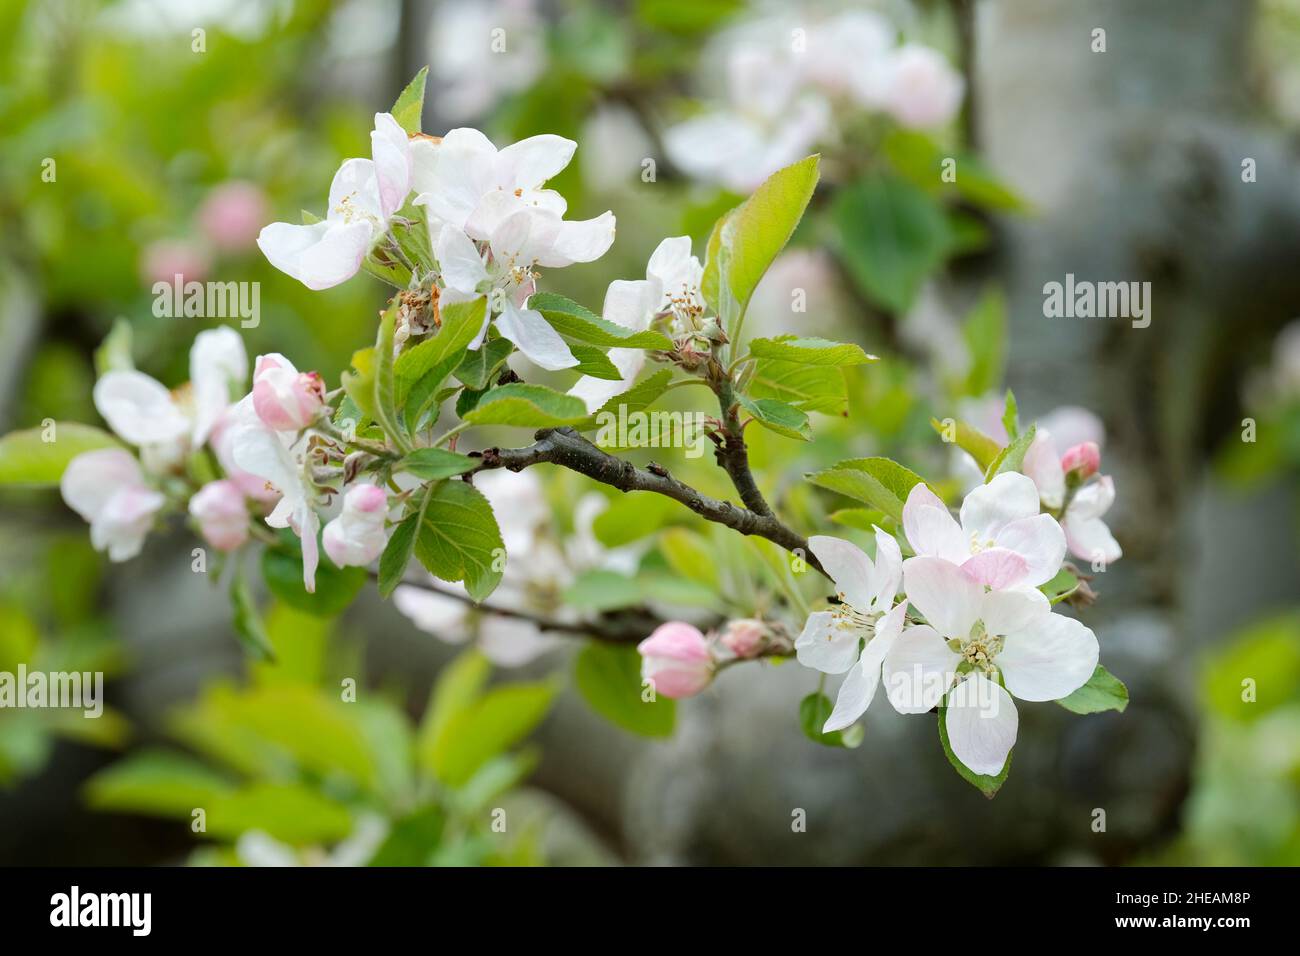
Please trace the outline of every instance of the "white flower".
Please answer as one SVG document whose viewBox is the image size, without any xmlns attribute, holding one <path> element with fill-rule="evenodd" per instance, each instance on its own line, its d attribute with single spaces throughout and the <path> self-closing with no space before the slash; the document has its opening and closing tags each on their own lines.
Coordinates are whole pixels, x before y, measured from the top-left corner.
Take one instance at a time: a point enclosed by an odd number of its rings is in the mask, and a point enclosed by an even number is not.
<svg viewBox="0 0 1300 956">
<path fill-rule="evenodd" d="M 146 485 L 139 465 L 133 456 L 121 449 L 101 449 L 77 455 L 68 465 L 61 478 L 60 489 L 64 501 L 90 524 L 92 546 L 98 551 L 107 551 L 111 562 L 127 561 L 139 553 L 154 517 L 165 501 L 163 496 Z"/>
<path fill-rule="evenodd" d="M 385 521 L 387 509 L 387 497 L 383 489 L 371 483 L 359 482 L 351 487 L 344 496 L 341 514 L 326 525 L 322 535 L 322 542 L 327 554 L 337 566 L 365 566 L 378 558 L 387 544 Z"/>
<path fill-rule="evenodd" d="M 390 217 L 401 207 L 411 187 L 411 150 L 407 135 L 389 113 L 375 114 L 371 160 L 357 158 L 346 160 L 336 173 L 330 187 L 328 212 L 324 220 L 306 226 L 279 222 L 264 227 L 258 237 L 258 245 L 271 264 L 315 291 L 330 288 L 357 274 L 369 250 L 385 234 Z"/>
<path fill-rule="evenodd" d="M 1122 550 L 1102 519 L 1113 503 L 1116 494 L 1112 477 L 1099 475 L 1096 479 L 1085 484 L 1067 498 L 1066 467 L 1054 434 L 1041 427 L 1024 458 L 1023 470 L 1033 481 L 1044 505 L 1055 510 L 1065 506 L 1060 521 L 1070 553 L 1083 560 L 1110 563 L 1122 558 Z M 1100 422 L 1097 429 L 1078 429 L 1066 432 L 1071 438 L 1087 434 L 1100 436 Z M 1077 448 L 1083 441 L 1066 446 Z"/>
<path fill-rule="evenodd" d="M 903 578 L 907 599 L 930 623 L 906 628 L 886 657 L 884 664 L 887 697 L 900 713 L 923 713 L 947 699 L 945 722 L 950 746 L 959 760 L 975 773 L 998 775 L 1016 738 L 1018 716 L 1011 695 L 1026 701 L 1049 701 L 1064 698 L 1088 682 L 1098 663 L 1099 647 L 1093 632 L 1078 621 L 1053 613 L 1048 599 L 1037 589 L 1024 587 L 987 591 L 951 562 L 935 557 L 914 557 L 903 563 Z"/>
<path fill-rule="evenodd" d="M 1066 549 L 1065 535 L 1054 517 L 1039 512 L 1039 495 L 1033 481 L 1021 473 L 1009 472 L 998 475 L 966 496 L 960 510 L 960 525 L 939 498 L 922 482 L 914 486 L 904 506 L 903 523 L 907 539 L 916 555 L 940 557 L 959 566 L 971 579 L 991 587 L 1003 588 L 1019 585 L 1036 586 L 1047 582 L 1060 570 Z"/>
<path fill-rule="evenodd" d="M 833 610 L 812 613 L 795 644 L 797 658 L 803 665 L 831 674 L 850 672 L 840 689 L 835 707 L 823 728 L 823 733 L 848 727 L 865 712 L 879 683 L 882 662 L 901 632 L 907 604 L 892 605 L 900 584 L 902 561 L 898 542 L 891 536 L 875 528 L 877 551 L 874 563 L 860 548 L 845 540 L 828 536 L 811 536 L 808 545 L 836 585 L 838 601 Z M 859 643 L 865 640 L 865 645 L 859 653 Z"/>
<path fill-rule="evenodd" d="M 808 29 L 807 48 L 801 61 L 806 78 L 830 95 L 847 96 L 862 106 L 878 110 L 884 105 L 889 89 L 891 74 L 891 51 L 894 29 L 884 18 L 870 11 L 850 11 L 817 23 Z"/>
<path fill-rule="evenodd" d="M 200 332 L 196 337 L 190 352 L 190 376 L 193 405 L 193 423 L 192 442 L 195 447 L 203 446 L 220 417 L 233 403 L 235 397 L 243 393 L 249 370 L 247 354 L 240 335 L 226 325 L 217 328 Z"/>
<path fill-rule="evenodd" d="M 269 483 L 281 496 L 274 509 L 265 519 L 267 525 L 274 528 L 290 527 L 301 540 L 305 589 L 311 594 L 315 589 L 315 574 L 319 559 L 319 518 L 314 509 L 316 493 L 310 478 L 306 452 L 306 435 L 295 442 L 293 434 L 276 431 L 261 421 L 253 407 L 251 395 L 245 397 L 235 408 L 231 426 L 230 453 L 236 467 Z"/>
<path fill-rule="evenodd" d="M 546 66 L 545 33 L 538 22 L 533 0 L 447 0 L 438 4 L 435 16 L 431 18 L 428 37 L 430 63 L 433 76 L 429 86 L 439 114 L 454 119 L 462 119 L 486 113 L 501 96 L 530 86 Z"/>
<path fill-rule="evenodd" d="M 904 126 L 929 129 L 947 123 L 959 109 L 964 92 L 964 81 L 938 51 L 921 45 L 905 45 L 893 53 L 887 66 L 889 76 L 887 90 L 884 95 L 884 105 L 888 112 Z"/>
</svg>

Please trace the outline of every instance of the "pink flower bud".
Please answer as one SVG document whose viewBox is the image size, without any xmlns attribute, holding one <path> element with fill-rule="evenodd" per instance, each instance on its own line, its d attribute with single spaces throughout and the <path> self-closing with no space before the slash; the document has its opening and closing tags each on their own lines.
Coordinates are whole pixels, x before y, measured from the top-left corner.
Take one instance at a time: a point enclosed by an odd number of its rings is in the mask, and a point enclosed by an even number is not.
<svg viewBox="0 0 1300 956">
<path fill-rule="evenodd" d="M 384 526 L 387 509 L 387 497 L 383 489 L 373 484 L 363 483 L 354 485 L 344 496 L 342 513 L 326 525 L 321 539 L 328 557 L 339 567 L 367 565 L 378 558 L 388 542 Z"/>
<path fill-rule="evenodd" d="M 159 240 L 148 245 L 141 254 L 140 270 L 142 278 L 151 285 L 160 282 L 170 285 L 177 281 L 178 275 L 182 284 L 194 281 L 202 282 L 210 272 L 209 258 L 196 244 L 186 240 Z"/>
<path fill-rule="evenodd" d="M 695 695 L 707 687 L 713 678 L 714 664 L 705 636 L 696 628 L 686 622 L 675 621 L 663 624 L 637 646 L 642 658 L 642 678 L 650 681 L 656 693 L 671 698 L 682 698 Z"/>
<path fill-rule="evenodd" d="M 261 228 L 269 217 L 265 195 L 256 185 L 242 181 L 229 181 L 211 189 L 199 210 L 197 218 L 202 231 L 215 248 L 224 252 L 239 252 L 253 248 Z"/>
<path fill-rule="evenodd" d="M 739 658 L 753 658 L 766 646 L 768 638 L 767 628 L 761 621 L 754 619 L 740 619 L 729 621 L 721 637 L 722 643 Z"/>
<path fill-rule="evenodd" d="M 1066 473 L 1077 472 L 1080 479 L 1085 479 L 1098 472 L 1100 465 L 1100 451 L 1097 442 L 1087 441 L 1070 447 L 1061 457 L 1061 466 Z"/>
<path fill-rule="evenodd" d="M 216 480 L 205 485 L 190 500 L 189 513 L 199 524 L 200 531 L 206 541 L 213 547 L 223 551 L 231 551 L 241 546 L 249 538 L 249 514 L 242 493 L 234 482 L 229 480 Z"/>
<path fill-rule="evenodd" d="M 280 431 L 297 431 L 311 424 L 318 416 L 324 406 L 324 385 L 318 373 L 299 373 L 290 362 L 281 355 L 273 353 L 258 357 L 255 370 L 253 389 L 253 406 L 258 416 L 267 426 Z"/>
</svg>

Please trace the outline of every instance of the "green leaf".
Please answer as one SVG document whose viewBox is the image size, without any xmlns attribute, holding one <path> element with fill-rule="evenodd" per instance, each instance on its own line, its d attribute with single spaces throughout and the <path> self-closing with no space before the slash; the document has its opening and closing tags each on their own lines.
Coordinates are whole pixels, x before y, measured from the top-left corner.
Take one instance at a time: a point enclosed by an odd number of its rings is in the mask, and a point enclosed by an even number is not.
<svg viewBox="0 0 1300 956">
<path fill-rule="evenodd" d="M 544 386 L 517 382 L 492 389 L 484 394 L 473 409 L 466 413 L 465 420 L 477 425 L 508 425 L 531 428 L 554 427 L 579 424 L 587 417 L 586 406 L 580 398 L 564 394 Z"/>
<path fill-rule="evenodd" d="M 12 432 L 0 439 L 0 485 L 17 485 L 49 487 L 58 485 L 64 471 L 73 458 L 88 451 L 124 447 L 112 435 L 98 428 L 73 422 L 53 422 L 49 426 Z M 47 434 L 54 440 L 43 440 Z"/>
<path fill-rule="evenodd" d="M 85 786 L 87 802 L 95 810 L 139 813 L 170 818 L 189 820 L 195 807 L 209 807 L 217 797 L 233 792 L 235 787 L 232 781 L 194 758 L 163 750 L 146 750 L 120 760 L 92 777 Z"/>
<path fill-rule="evenodd" d="M 341 840 L 353 830 L 352 816 L 345 807 L 303 784 L 256 782 L 240 790 L 216 796 L 206 806 L 208 832 L 210 836 L 231 840 L 250 830 L 261 830 L 277 840 L 297 846 Z"/>
<path fill-rule="evenodd" d="M 602 612 L 637 605 L 643 601 L 643 593 L 636 579 L 608 570 L 597 569 L 581 573 L 564 591 L 562 597 L 566 605 L 581 609 Z"/>
<path fill-rule="evenodd" d="M 709 248 L 710 262 L 716 262 L 718 282 L 727 286 L 736 303 L 735 323 L 726 329 L 733 342 L 739 340 L 739 325 L 752 294 L 765 272 L 786 245 L 800 221 L 817 185 L 819 174 L 819 156 L 813 155 L 775 172 L 745 201 L 725 217 L 719 235 L 719 248 Z"/>
<path fill-rule="evenodd" d="M 1012 752 L 1008 753 L 1006 762 L 997 776 L 977 774 L 962 764 L 953 752 L 950 745 L 945 722 L 946 707 L 942 705 L 938 709 L 938 725 L 941 744 L 945 755 L 950 763 L 961 777 L 979 790 L 987 798 L 992 799 L 1007 779 L 1012 761 Z"/>
<path fill-rule="evenodd" d="M 808 480 L 817 485 L 864 502 L 881 511 L 896 521 L 902 521 L 902 510 L 911 489 L 925 481 L 909 469 L 888 458 L 874 457 L 842 461 L 828 469 L 808 476 Z"/>
<path fill-rule="evenodd" d="M 648 330 L 637 332 L 606 320 L 571 300 L 553 293 L 536 293 L 528 299 L 528 307 L 539 312 L 553 328 L 563 336 L 596 346 L 668 350 L 672 348 L 672 342 L 661 333 Z"/>
<path fill-rule="evenodd" d="M 882 143 L 882 150 L 895 170 L 923 189 L 936 191 L 945 186 L 955 190 L 961 197 L 978 206 L 989 209 L 1016 211 L 1026 209 L 1026 204 L 1018 195 L 998 179 L 974 155 L 963 153 L 954 154 L 950 148 L 942 146 L 922 132 L 898 128 L 889 132 Z M 941 179 L 946 158 L 955 161 L 953 181 L 948 184 Z"/>
<path fill-rule="evenodd" d="M 971 455 L 983 474 L 1002 451 L 1002 445 L 967 423 L 957 420 L 949 420 L 951 425 L 931 417 L 931 425 L 947 443 L 951 432 L 957 446 Z"/>
<path fill-rule="evenodd" d="M 399 461 L 394 467 L 394 471 L 405 471 L 427 481 L 453 477 L 469 471 L 476 467 L 482 461 L 462 454 L 439 448 L 422 448 L 414 451 Z"/>
<path fill-rule="evenodd" d="M 390 112 L 398 124 L 409 134 L 421 133 L 421 121 L 428 70 L 428 66 L 424 66 L 404 89 L 395 102 Z"/>
<path fill-rule="evenodd" d="M 347 395 L 367 420 L 374 420 L 376 416 L 375 401 L 375 363 L 376 351 L 374 347 L 356 350 L 352 355 L 350 362 L 351 368 L 341 373 L 340 380 Z M 362 422 L 355 422 L 359 428 Z"/>
<path fill-rule="evenodd" d="M 1088 682 L 1068 696 L 1057 701 L 1060 706 L 1076 714 L 1087 714 L 1113 710 L 1121 712 L 1125 710 L 1130 699 L 1126 685 L 1099 664 Z"/>
<path fill-rule="evenodd" d="M 653 701 L 644 701 L 641 671 L 641 657 L 634 648 L 599 642 L 590 642 L 579 655 L 575 667 L 575 683 L 580 693 L 594 711 L 625 730 L 645 737 L 667 737 L 672 734 L 675 723 L 675 702 L 671 699 L 657 695 Z"/>
<path fill-rule="evenodd" d="M 815 337 L 803 338 L 791 335 L 772 338 L 757 338 L 749 343 L 749 352 L 756 357 L 779 359 L 806 365 L 825 366 L 853 366 L 879 360 L 877 356 L 867 353 L 856 344 L 840 343 Z"/>
<path fill-rule="evenodd" d="M 322 551 L 315 577 L 315 592 L 307 592 L 304 585 L 302 555 L 297 540 L 282 535 L 280 546 L 266 548 L 262 554 L 261 569 L 268 588 L 277 598 L 295 609 L 320 617 L 332 617 L 346 609 L 365 585 L 368 575 L 365 568 L 353 566 L 338 568 Z"/>
<path fill-rule="evenodd" d="M 394 367 L 394 329 L 400 301 L 395 296 L 390 305 L 381 316 L 375 348 L 374 405 L 374 417 L 394 445 L 405 450 L 409 447 L 404 419 L 398 415 Z"/>
<path fill-rule="evenodd" d="M 470 707 L 477 700 L 491 673 L 492 663 L 478 650 L 472 648 L 462 652 L 438 674 L 419 732 L 417 747 L 422 766 L 433 770 L 432 754 L 439 738 L 449 723 L 456 715 Z"/>
<path fill-rule="evenodd" d="M 877 509 L 859 508 L 847 508 L 834 511 L 828 516 L 831 521 L 844 526 L 868 532 L 872 532 L 875 526 L 881 525 L 886 519 L 884 512 Z"/>
<path fill-rule="evenodd" d="M 772 431 L 789 438 L 806 441 L 811 440 L 811 431 L 808 417 L 805 412 L 791 405 L 776 399 L 753 399 L 741 394 L 738 399 L 741 406 L 753 415 L 760 424 Z"/>
<path fill-rule="evenodd" d="M 997 288 L 990 288 L 980 299 L 963 322 L 962 337 L 972 362 L 961 391 L 970 396 L 981 396 L 1000 387 L 1004 376 L 1007 330 L 1006 301 Z"/>
<path fill-rule="evenodd" d="M 415 513 L 414 553 L 428 571 L 444 581 L 463 581 L 471 597 L 480 602 L 493 591 L 502 577 L 500 567 L 505 553 L 499 528 L 488 500 L 470 484 L 456 480 L 445 480 L 428 486 Z M 381 579 L 385 578 L 381 555 Z"/>
<path fill-rule="evenodd" d="M 241 565 L 236 561 L 230 592 L 233 615 L 232 623 L 237 637 L 252 657 L 262 660 L 275 660 L 274 649 L 266 632 L 251 593 Z"/>
<path fill-rule="evenodd" d="M 592 532 L 598 541 L 607 548 L 615 548 L 634 542 L 654 533 L 680 515 L 680 505 L 671 499 L 654 493 L 633 491 L 611 499 L 605 509 L 598 514 L 592 523 Z"/>
<path fill-rule="evenodd" d="M 438 735 L 429 756 L 432 769 L 440 781 L 451 787 L 460 787 L 469 782 L 476 772 L 491 759 L 503 753 L 521 741 L 545 718 L 557 691 L 555 683 L 508 684 L 493 688 L 472 704 L 452 716 Z"/>
<path fill-rule="evenodd" d="M 394 392 L 396 407 L 403 408 L 406 422 L 413 428 L 432 403 L 444 381 L 465 359 L 468 346 L 481 330 L 485 316 L 486 297 L 479 297 L 468 302 L 453 304 L 441 310 L 442 324 L 438 332 L 401 354 L 394 363 Z"/>
<path fill-rule="evenodd" d="M 394 529 L 380 557 L 379 565 L 378 588 L 381 597 L 388 598 L 397 586 L 402 582 L 406 568 L 414 551 L 415 541 L 424 518 L 424 511 L 430 500 L 430 487 L 425 493 L 418 495 L 416 506 Z"/>
<path fill-rule="evenodd" d="M 609 415 L 618 416 L 621 406 L 626 416 L 644 411 L 664 394 L 672 378 L 672 372 L 668 369 L 661 369 L 644 379 L 622 394 L 611 397 L 595 414 L 586 418 L 574 427 L 583 431 L 604 427 Z M 613 448 L 618 447 L 615 440 L 603 441 L 598 442 L 603 448 Z"/>
<path fill-rule="evenodd" d="M 846 416 L 848 408 L 847 388 L 842 370 L 772 358 L 761 358 L 755 363 L 753 375 L 747 388 L 751 397 L 776 399 L 806 412 L 819 412 L 831 415 Z"/>
<path fill-rule="evenodd" d="M 466 352 L 464 358 L 454 370 L 455 378 L 471 389 L 481 390 L 487 386 L 492 376 L 504 363 L 513 350 L 513 345 L 508 339 L 499 338 L 486 341 L 479 349 Z"/>
<path fill-rule="evenodd" d="M 818 692 L 806 696 L 801 702 L 799 709 L 800 726 L 808 739 L 825 746 L 853 749 L 859 746 L 864 739 L 865 731 L 862 724 L 856 723 L 842 730 L 823 733 L 822 728 L 833 711 L 833 704 L 825 694 Z"/>
<path fill-rule="evenodd" d="M 579 344 L 570 344 L 571 353 L 578 359 L 578 365 L 572 367 L 572 371 L 599 379 L 611 381 L 618 381 L 622 379 L 622 373 L 607 356 L 601 348 L 595 346 Z"/>
<path fill-rule="evenodd" d="M 937 200 L 913 184 L 899 177 L 876 173 L 837 193 L 829 214 L 836 228 L 836 250 L 856 283 L 868 298 L 895 313 L 907 312 L 924 282 L 941 266 L 950 250 L 951 232 L 945 212 Z"/>
<path fill-rule="evenodd" d="M 1011 389 L 1007 389 L 1005 399 L 1005 408 L 1002 423 L 1010 439 L 1018 437 L 1020 427 L 1017 402 Z"/>
<path fill-rule="evenodd" d="M 132 354 L 133 335 L 131 324 L 124 318 L 120 317 L 115 319 L 110 331 L 94 353 L 94 365 L 97 377 L 101 377 L 110 371 L 127 371 L 135 369 Z"/>
<path fill-rule="evenodd" d="M 1049 598 L 1052 604 L 1056 604 L 1070 595 L 1079 586 L 1079 579 L 1070 569 L 1062 567 L 1052 579 L 1040 586 L 1040 590 Z"/>
<path fill-rule="evenodd" d="M 719 572 L 719 558 L 709 546 L 706 539 L 692 529 L 686 528 L 671 528 L 665 530 L 659 537 L 657 545 L 670 567 L 683 578 L 701 582 L 715 590 L 721 590 L 721 578 Z"/>
<path fill-rule="evenodd" d="M 1034 440 L 1036 432 L 1036 425 L 1031 425 L 1028 430 L 1022 433 L 1003 449 L 988 467 L 985 473 L 985 483 L 991 481 L 993 477 L 1002 473 L 1019 471 L 1023 463 L 1024 457 Z"/>
</svg>

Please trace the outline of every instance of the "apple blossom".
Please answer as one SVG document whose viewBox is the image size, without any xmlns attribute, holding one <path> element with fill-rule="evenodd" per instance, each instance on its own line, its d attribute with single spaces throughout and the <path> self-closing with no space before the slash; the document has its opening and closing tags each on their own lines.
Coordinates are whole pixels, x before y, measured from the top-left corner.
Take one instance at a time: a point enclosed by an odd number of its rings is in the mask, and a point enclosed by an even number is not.
<svg viewBox="0 0 1300 956">
<path fill-rule="evenodd" d="M 1075 472 L 1079 478 L 1085 479 L 1097 473 L 1100 466 L 1100 451 L 1097 443 L 1089 441 L 1072 446 L 1063 453 L 1060 460 L 1061 467 L 1065 473 Z"/>
<path fill-rule="evenodd" d="M 767 644 L 769 637 L 768 627 L 761 621 L 754 619 L 729 620 L 720 637 L 722 644 L 739 658 L 755 658 Z"/>
<path fill-rule="evenodd" d="M 707 687 L 713 678 L 715 665 L 706 638 L 695 626 L 681 621 L 673 621 L 661 625 L 636 646 L 642 657 L 642 679 L 650 682 L 656 693 L 671 698 L 685 698 L 697 694 Z"/>
<path fill-rule="evenodd" d="M 252 396 L 253 407 L 264 424 L 279 431 L 296 432 L 308 426 L 319 417 L 324 406 L 324 386 L 317 372 L 299 373 L 289 360 L 277 352 L 258 356 L 254 372 Z"/>
<path fill-rule="evenodd" d="M 387 497 L 383 489 L 371 483 L 357 483 L 344 494 L 342 513 L 327 524 L 322 534 L 322 542 L 328 556 L 339 567 L 352 565 L 361 566 L 367 565 L 378 558 L 387 543 L 387 535 L 384 527 L 387 510 Z"/>
<path fill-rule="evenodd" d="M 947 699 L 945 719 L 950 746 L 958 759 L 975 773 L 996 775 L 1002 770 L 1017 733 L 1018 716 L 1011 696 L 1028 701 L 1049 701 L 1064 698 L 1088 682 L 1098 664 L 1099 648 L 1094 633 L 1078 621 L 1053 613 L 1049 599 L 1035 588 L 1021 587 L 988 591 L 955 564 L 940 557 L 925 556 L 908 559 L 903 565 L 904 586 L 908 600 L 929 623 L 907 627 L 885 657 L 886 694 L 899 713 L 924 713 Z"/>
<path fill-rule="evenodd" d="M 164 497 L 145 483 L 139 464 L 133 456 L 123 449 L 101 449 L 79 454 L 66 466 L 60 481 L 60 489 L 64 502 L 90 524 L 92 546 L 99 551 L 107 551 L 110 560 L 116 562 L 126 561 L 139 553 L 155 515 L 165 503 Z"/>
<path fill-rule="evenodd" d="M 193 415 L 192 442 L 195 447 L 200 447 L 206 442 L 217 421 L 233 403 L 234 399 L 243 393 L 248 375 L 248 358 L 240 335 L 229 326 L 199 332 L 191 349 L 189 362 Z"/>
<path fill-rule="evenodd" d="M 171 284 L 180 276 L 180 282 L 202 282 L 211 271 L 211 263 L 208 256 L 200 246 L 188 240 L 158 240 L 145 247 L 141 254 L 140 273 L 143 280 L 150 286 L 160 282 Z"/>
<path fill-rule="evenodd" d="M 853 543 L 831 536 L 812 536 L 808 544 L 837 588 L 837 602 L 832 610 L 811 613 L 795 645 L 799 663 L 829 674 L 849 673 L 840 689 L 836 704 L 822 731 L 829 732 L 849 726 L 865 712 L 875 693 L 881 674 L 881 663 L 902 630 L 907 603 L 893 605 L 901 579 L 902 559 L 898 541 L 877 527 L 875 531 L 877 552 L 875 562 Z"/>
<path fill-rule="evenodd" d="M 971 579 L 992 587 L 1004 588 L 1019 584 L 1037 586 L 1051 579 L 1061 568 L 1066 546 L 1064 531 L 1051 515 L 1039 513 L 1039 491 L 1026 475 L 1007 471 L 969 493 L 961 504 L 959 525 L 939 498 L 922 481 L 913 487 L 903 508 L 903 526 L 909 544 L 917 555 L 940 557 L 960 566 Z"/>
<path fill-rule="evenodd" d="M 1122 558 L 1122 550 L 1102 518 L 1112 505 L 1115 495 L 1113 480 L 1108 476 L 1097 476 L 1095 480 L 1078 485 L 1096 472 L 1100 464 L 1100 454 L 1097 442 L 1089 440 L 1074 445 L 1061 456 L 1053 433 L 1040 428 L 1024 459 L 1023 470 L 1033 481 L 1044 506 L 1060 513 L 1060 522 L 1070 554 L 1084 560 L 1111 563 Z"/>
<path fill-rule="evenodd" d="M 411 185 L 411 151 L 407 135 L 389 113 L 378 113 L 372 135 L 372 159 L 349 158 L 340 166 L 331 183 L 326 219 L 306 225 L 277 222 L 263 228 L 256 243 L 272 265 L 314 290 L 326 290 L 357 274 L 368 252 L 386 232 L 390 218 L 403 203 Z"/>
<path fill-rule="evenodd" d="M 223 479 L 207 483 L 191 498 L 188 507 L 189 514 L 195 519 L 204 538 L 211 546 L 222 551 L 236 550 L 247 541 L 249 536 L 249 514 L 243 494 L 233 481 Z"/>
<path fill-rule="evenodd" d="M 889 78 L 884 100 L 885 109 L 904 126 L 922 128 L 940 126 L 952 119 L 960 106 L 964 90 L 964 81 L 939 52 L 931 48 L 908 44 L 893 52 L 887 67 Z"/>
<path fill-rule="evenodd" d="M 434 82 L 431 86 L 439 114 L 456 120 L 486 113 L 501 96 L 530 86 L 546 66 L 546 47 L 534 0 L 448 0 L 438 4 L 430 23 L 428 36 L 429 54 Z M 509 44 L 499 48 L 492 43 L 493 31 L 498 29 L 509 38 Z"/>
<path fill-rule="evenodd" d="M 249 182 L 234 180 L 219 184 L 209 192 L 199 210 L 197 217 L 200 227 L 210 243 L 219 250 L 226 252 L 241 252 L 254 245 L 262 224 L 266 220 L 267 202 L 265 195 L 259 187 Z"/>
</svg>

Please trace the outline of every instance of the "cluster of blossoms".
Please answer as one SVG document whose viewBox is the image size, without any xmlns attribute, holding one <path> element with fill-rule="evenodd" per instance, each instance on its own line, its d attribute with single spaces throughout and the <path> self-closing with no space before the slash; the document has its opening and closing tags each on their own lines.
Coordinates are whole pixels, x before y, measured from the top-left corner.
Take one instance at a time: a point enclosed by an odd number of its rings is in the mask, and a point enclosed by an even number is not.
<svg viewBox="0 0 1300 956">
<path fill-rule="evenodd" d="M 1018 717 L 1012 697 L 1031 702 L 1064 699 L 1090 680 L 1098 663 L 1099 647 L 1093 632 L 1078 621 L 1055 612 L 1041 587 L 1062 570 L 1068 535 L 1053 515 L 1040 510 L 1040 487 L 1026 474 L 1007 472 L 969 492 L 956 518 L 924 482 L 913 487 L 903 509 L 902 532 L 912 556 L 905 559 L 898 539 L 876 527 L 874 560 L 852 542 L 829 536 L 812 536 L 808 545 L 837 588 L 830 610 L 812 612 L 794 645 L 799 662 L 822 673 L 846 675 L 823 733 L 846 729 L 865 713 L 883 678 L 887 699 L 900 714 L 924 713 L 944 703 L 944 724 L 953 754 L 976 774 L 999 774 L 1016 739 Z M 678 622 L 663 626 L 641 645 L 643 676 L 667 696 L 689 696 L 706 687 L 718 663 L 708 641 L 696 629 Z M 736 656 L 753 656 L 761 649 L 764 632 L 758 622 L 732 622 L 723 640 Z"/>
<path fill-rule="evenodd" d="M 850 11 L 818 21 L 782 16 L 747 23 L 722 36 L 722 49 L 708 59 L 725 65 L 726 104 L 695 116 L 665 131 L 664 144 L 670 159 L 690 176 L 748 193 L 774 171 L 806 155 L 814 144 L 836 139 L 836 113 L 871 111 L 885 114 L 905 127 L 936 128 L 950 121 L 961 104 L 964 82 L 937 50 L 918 44 L 895 45 L 896 31 L 883 17 L 868 11 Z"/>
</svg>

